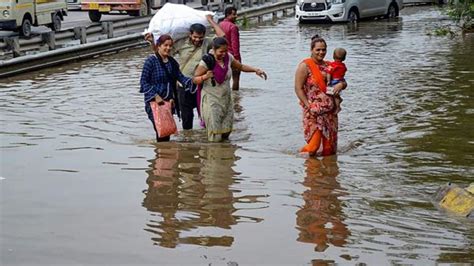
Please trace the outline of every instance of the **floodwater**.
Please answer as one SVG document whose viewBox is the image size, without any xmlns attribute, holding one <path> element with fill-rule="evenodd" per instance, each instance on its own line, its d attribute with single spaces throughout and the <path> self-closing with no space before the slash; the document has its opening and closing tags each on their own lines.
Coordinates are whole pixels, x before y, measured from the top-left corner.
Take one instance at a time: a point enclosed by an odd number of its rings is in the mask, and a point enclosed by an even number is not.
<svg viewBox="0 0 474 266">
<path fill-rule="evenodd" d="M 236 124 L 229 143 L 209 144 L 202 128 L 182 133 L 167 144 L 155 144 L 153 131 L 144 111 L 138 85 L 142 64 L 150 50 L 142 48 L 1 80 L 1 203 L 0 261 L 2 265 L 16 264 L 101 265 L 121 264 L 276 265 L 322 265 L 332 262 L 346 264 L 366 263 L 372 265 L 404 264 L 431 265 L 437 262 L 474 262 L 474 224 L 463 218 L 439 211 L 433 204 L 432 198 L 437 189 L 448 182 L 464 185 L 474 181 L 474 107 L 473 103 L 474 65 L 474 35 L 454 38 L 430 37 L 426 33 L 441 23 L 438 11 L 432 7 L 405 8 L 400 19 L 362 22 L 357 25 L 298 25 L 291 17 L 241 32 L 243 62 L 264 68 L 270 77 L 266 82 L 251 74 L 243 74 L 241 91 L 235 94 Z M 303 145 L 300 110 L 293 89 L 293 74 L 297 64 L 309 54 L 309 37 L 318 32 L 326 38 L 329 48 L 346 47 L 349 86 L 344 92 L 340 124 L 338 156 L 306 159 L 298 156 L 297 150 Z"/>
</svg>

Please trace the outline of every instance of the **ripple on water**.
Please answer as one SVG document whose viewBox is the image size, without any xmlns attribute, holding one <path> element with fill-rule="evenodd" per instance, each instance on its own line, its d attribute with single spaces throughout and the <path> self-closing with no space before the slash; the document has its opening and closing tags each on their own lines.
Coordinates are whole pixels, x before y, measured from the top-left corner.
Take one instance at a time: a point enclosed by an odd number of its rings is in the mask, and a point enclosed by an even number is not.
<svg viewBox="0 0 474 266">
<path fill-rule="evenodd" d="M 181 132 L 172 143 L 157 144 L 153 139 L 153 131 L 143 109 L 142 96 L 138 93 L 141 67 L 150 50 L 145 48 L 93 59 L 3 80 L 0 84 L 3 162 L 2 175 L 21 184 L 21 189 L 5 190 L 5 199 L 43 211 L 42 206 L 50 204 L 48 197 L 37 196 L 38 205 L 28 201 L 33 193 L 23 187 L 50 187 L 55 191 L 82 192 L 84 202 L 94 195 L 93 188 L 99 189 L 101 203 L 118 202 L 121 208 L 109 211 L 120 213 L 129 202 L 122 202 L 139 193 L 139 222 L 133 226 L 119 226 L 110 221 L 100 240 L 116 239 L 119 231 L 130 237 L 145 229 L 145 239 L 124 242 L 149 244 L 182 250 L 187 245 L 227 248 L 218 250 L 234 257 L 255 259 L 254 255 L 238 253 L 250 244 L 255 254 L 282 254 L 294 264 L 301 264 L 302 258 L 334 258 L 338 263 L 348 258 L 355 262 L 382 261 L 399 263 L 468 262 L 472 257 L 473 231 L 460 220 L 437 211 L 430 201 L 438 187 L 449 180 L 464 184 L 472 181 L 473 170 L 472 85 L 474 81 L 472 67 L 472 37 L 450 39 L 426 36 L 425 32 L 437 24 L 439 13 L 432 7 L 404 8 L 401 19 L 360 22 L 356 25 L 298 25 L 292 17 L 273 24 L 241 31 L 243 62 L 266 70 L 270 77 L 266 82 L 251 74 L 242 74 L 242 89 L 234 94 L 236 124 L 229 144 L 208 144 L 204 129 Z M 297 157 L 298 149 L 304 144 L 301 125 L 301 111 L 294 94 L 294 74 L 297 64 L 309 54 L 309 39 L 317 33 L 325 37 L 328 43 L 328 60 L 334 47 L 345 47 L 348 51 L 348 88 L 341 94 L 344 99 L 340 115 L 339 156 L 321 159 Z M 71 208 L 70 204 L 81 205 L 70 196 L 70 201 L 59 201 L 61 210 Z M 171 252 L 164 251 L 160 256 L 184 263 Z M 112 193 L 125 184 L 128 190 L 119 196 Z M 80 245 L 86 243 L 75 236 L 62 232 Z M 64 219 L 55 215 L 46 219 L 52 223 Z M 84 224 L 77 224 L 79 230 L 88 230 Z M 56 243 L 56 239 L 33 244 Z M 75 190 L 69 190 L 70 183 L 75 181 Z M 86 213 L 91 206 L 80 206 Z M 16 250 L 25 250 L 21 243 Z M 205 250 L 212 255 L 213 248 Z M 89 216 L 102 217 L 102 213 Z"/>
</svg>

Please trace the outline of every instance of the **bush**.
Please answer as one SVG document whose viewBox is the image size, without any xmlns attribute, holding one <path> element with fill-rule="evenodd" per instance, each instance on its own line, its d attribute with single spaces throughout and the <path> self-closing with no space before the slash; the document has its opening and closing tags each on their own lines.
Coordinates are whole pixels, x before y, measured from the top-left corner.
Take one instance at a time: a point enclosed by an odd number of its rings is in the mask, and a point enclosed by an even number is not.
<svg viewBox="0 0 474 266">
<path fill-rule="evenodd" d="M 472 0 L 448 0 L 447 14 L 456 22 L 463 32 L 468 31 L 473 31 L 474 29 L 473 25 L 474 9 L 474 3 L 472 3 Z"/>
</svg>

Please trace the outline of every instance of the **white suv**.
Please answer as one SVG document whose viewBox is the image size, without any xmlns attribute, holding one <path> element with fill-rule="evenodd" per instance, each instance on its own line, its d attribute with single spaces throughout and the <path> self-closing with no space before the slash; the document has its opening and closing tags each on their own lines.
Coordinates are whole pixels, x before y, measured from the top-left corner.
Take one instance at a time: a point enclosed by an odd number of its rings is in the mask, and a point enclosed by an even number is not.
<svg viewBox="0 0 474 266">
<path fill-rule="evenodd" d="M 297 0 L 295 10 L 295 18 L 301 22 L 306 21 L 328 20 L 334 22 L 354 22 L 362 18 L 383 16 L 390 18 L 398 16 L 400 11 L 403 7 L 403 0 Z"/>
</svg>

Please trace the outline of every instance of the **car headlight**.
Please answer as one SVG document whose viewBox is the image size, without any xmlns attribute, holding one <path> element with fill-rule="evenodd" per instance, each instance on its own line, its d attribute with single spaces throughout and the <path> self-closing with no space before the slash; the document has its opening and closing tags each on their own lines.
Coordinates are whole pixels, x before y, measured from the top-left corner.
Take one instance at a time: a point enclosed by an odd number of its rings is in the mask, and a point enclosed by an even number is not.
<svg viewBox="0 0 474 266">
<path fill-rule="evenodd" d="M 4 17 L 9 17 L 10 13 L 9 10 L 4 10 L 2 13 Z"/>
<path fill-rule="evenodd" d="M 345 0 L 331 0 L 331 3 L 334 4 L 340 4 L 345 3 Z"/>
</svg>

